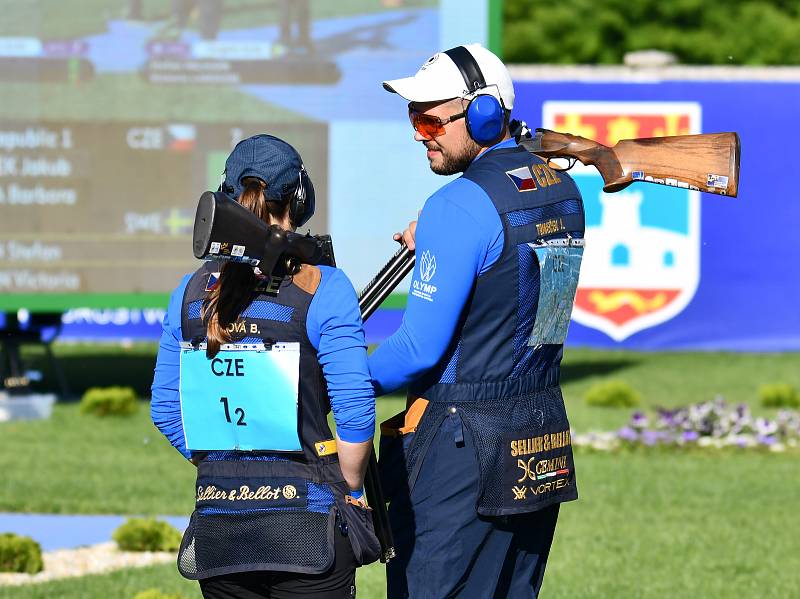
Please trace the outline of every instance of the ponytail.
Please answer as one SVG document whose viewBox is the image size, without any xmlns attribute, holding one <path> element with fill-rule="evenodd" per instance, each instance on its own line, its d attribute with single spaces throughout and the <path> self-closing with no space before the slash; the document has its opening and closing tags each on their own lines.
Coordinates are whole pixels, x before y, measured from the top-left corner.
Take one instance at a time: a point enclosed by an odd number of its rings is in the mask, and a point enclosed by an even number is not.
<svg viewBox="0 0 800 599">
<path fill-rule="evenodd" d="M 240 315 L 253 300 L 257 281 L 251 265 L 228 261 L 222 265 L 219 279 L 217 284 L 204 301 L 201 316 L 206 325 L 207 337 L 207 346 L 206 355 L 210 358 L 216 356 L 222 344 L 234 342 L 232 334 L 234 326 Z M 267 202 L 264 195 L 265 184 L 257 178 L 244 178 L 245 187 L 238 199 L 239 203 L 252 212 L 265 223 L 270 224 L 270 219 L 281 220 L 285 217 L 289 207 L 287 202 Z"/>
</svg>

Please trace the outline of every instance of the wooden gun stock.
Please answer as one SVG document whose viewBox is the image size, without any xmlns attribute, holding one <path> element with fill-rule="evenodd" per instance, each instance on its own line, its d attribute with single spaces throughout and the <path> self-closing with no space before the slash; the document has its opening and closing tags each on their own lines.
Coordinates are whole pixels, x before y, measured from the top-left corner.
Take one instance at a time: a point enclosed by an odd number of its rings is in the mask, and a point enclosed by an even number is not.
<svg viewBox="0 0 800 599">
<path fill-rule="evenodd" d="M 544 129 L 536 129 L 535 137 L 521 140 L 520 145 L 552 164 L 551 159 L 558 158 L 577 160 L 586 165 L 596 166 L 605 181 L 604 192 L 616 192 L 636 181 L 643 181 L 736 197 L 738 190 L 738 180 L 740 156 L 740 141 L 736 132 L 645 138 L 621 140 L 612 148 L 586 138 Z"/>
</svg>

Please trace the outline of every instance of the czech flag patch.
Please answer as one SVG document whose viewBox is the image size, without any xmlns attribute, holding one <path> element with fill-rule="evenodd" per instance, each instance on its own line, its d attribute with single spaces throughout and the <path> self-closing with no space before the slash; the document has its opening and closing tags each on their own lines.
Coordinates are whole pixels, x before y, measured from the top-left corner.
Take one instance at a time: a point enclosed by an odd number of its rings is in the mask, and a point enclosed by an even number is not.
<svg viewBox="0 0 800 599">
<path fill-rule="evenodd" d="M 220 272 L 214 272 L 209 274 L 209 275 L 205 289 L 206 293 L 212 291 L 218 286 L 220 276 Z"/>
<path fill-rule="evenodd" d="M 529 167 L 526 166 L 506 172 L 507 175 L 517 188 L 519 193 L 520 192 L 532 191 L 537 189 L 533 176 Z"/>
</svg>

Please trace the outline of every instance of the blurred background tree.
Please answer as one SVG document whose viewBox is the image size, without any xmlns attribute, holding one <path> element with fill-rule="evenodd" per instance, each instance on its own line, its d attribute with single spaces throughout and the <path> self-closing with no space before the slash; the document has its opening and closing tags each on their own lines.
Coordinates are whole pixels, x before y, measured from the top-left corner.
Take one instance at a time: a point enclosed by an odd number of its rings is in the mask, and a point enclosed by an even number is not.
<svg viewBox="0 0 800 599">
<path fill-rule="evenodd" d="M 555 3 L 529 0 L 504 0 L 503 59 L 510 63 L 592 64 L 621 64 L 626 52 L 653 49 L 673 53 L 681 64 L 800 65 L 800 2 L 796 0 L 634 0 L 564 0 Z"/>
</svg>

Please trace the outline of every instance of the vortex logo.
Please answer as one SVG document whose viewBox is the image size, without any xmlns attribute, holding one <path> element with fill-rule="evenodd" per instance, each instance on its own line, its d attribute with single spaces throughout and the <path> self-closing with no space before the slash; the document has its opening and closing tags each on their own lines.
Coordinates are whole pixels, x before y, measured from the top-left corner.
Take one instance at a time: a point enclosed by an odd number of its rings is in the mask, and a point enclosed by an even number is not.
<svg viewBox="0 0 800 599">
<path fill-rule="evenodd" d="M 292 485 L 285 485 L 282 490 L 285 499 L 291 499 L 296 498 L 297 494 L 296 488 Z"/>
</svg>

